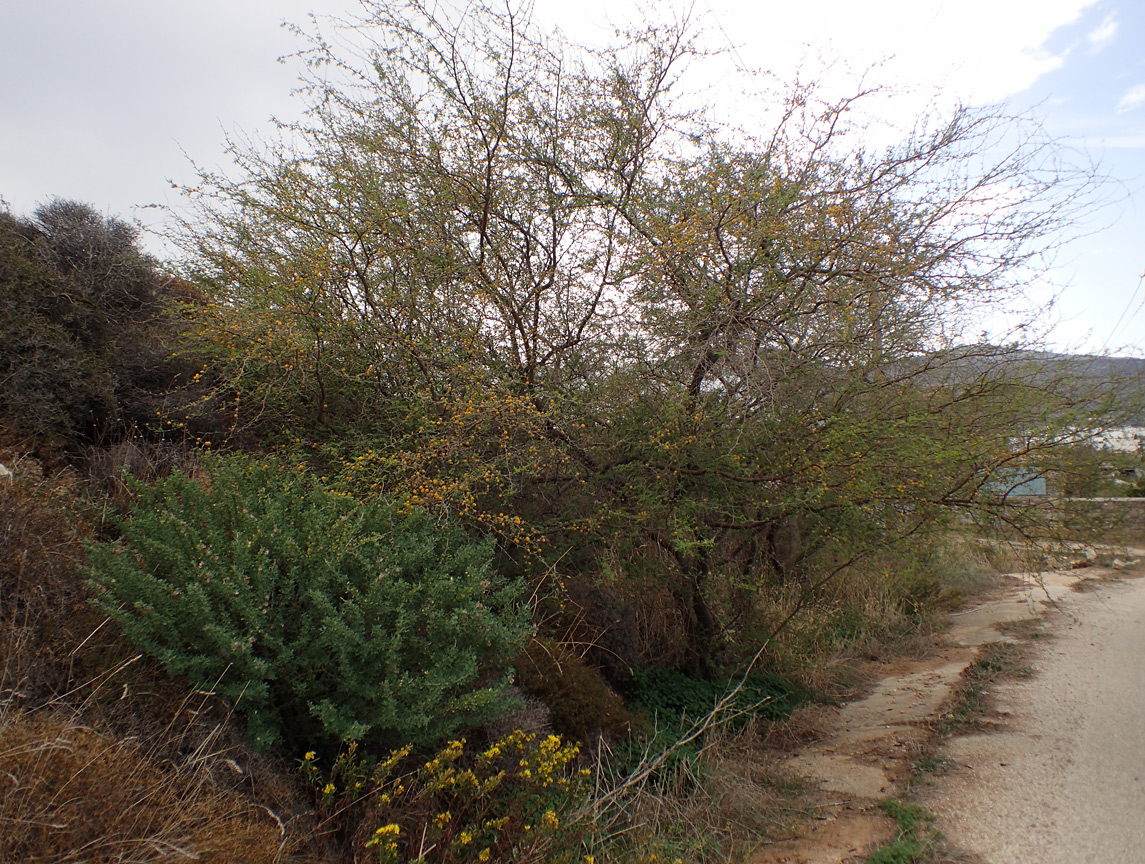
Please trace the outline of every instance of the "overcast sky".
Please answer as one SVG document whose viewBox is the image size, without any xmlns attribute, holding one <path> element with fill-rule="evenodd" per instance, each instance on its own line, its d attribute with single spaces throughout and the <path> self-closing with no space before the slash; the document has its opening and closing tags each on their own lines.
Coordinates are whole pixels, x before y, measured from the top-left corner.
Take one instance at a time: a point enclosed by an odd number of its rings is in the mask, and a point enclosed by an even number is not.
<svg viewBox="0 0 1145 864">
<path fill-rule="evenodd" d="M 727 62 L 770 71 L 786 81 L 800 69 L 817 71 L 842 92 L 861 75 L 894 93 L 878 110 L 904 129 L 928 104 L 1007 102 L 1015 111 L 1034 108 L 1052 134 L 1088 150 L 1120 184 L 1110 188 L 1108 206 L 1085 227 L 1092 232 L 1060 255 L 1053 276 L 1064 288 L 1054 314 L 1061 320 L 1052 341 L 1056 348 L 1145 355 L 1145 213 L 1138 209 L 1145 183 L 1145 2 L 1138 0 L 696 0 L 690 5 L 713 41 L 729 48 Z M 170 184 L 193 181 L 189 158 L 208 167 L 224 166 L 223 140 L 228 131 L 256 134 L 269 128 L 269 116 L 296 117 L 302 106 L 290 96 L 298 68 L 276 62 L 301 46 L 281 21 L 306 22 L 308 12 L 338 15 L 358 9 L 354 0 L 0 0 L 0 195 L 12 212 L 24 214 L 54 196 L 84 200 L 107 212 L 155 224 L 162 216 L 145 205 L 180 206 Z M 534 17 L 546 26 L 559 26 L 576 39 L 607 41 L 610 26 L 636 17 L 634 0 L 536 0 Z M 669 2 L 645 2 L 643 7 L 663 11 Z"/>
</svg>

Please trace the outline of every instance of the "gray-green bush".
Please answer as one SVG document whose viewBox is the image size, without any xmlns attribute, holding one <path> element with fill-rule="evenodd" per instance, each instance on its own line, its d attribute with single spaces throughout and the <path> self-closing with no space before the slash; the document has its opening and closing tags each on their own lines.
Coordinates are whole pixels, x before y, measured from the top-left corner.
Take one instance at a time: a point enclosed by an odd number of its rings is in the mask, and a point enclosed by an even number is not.
<svg viewBox="0 0 1145 864">
<path fill-rule="evenodd" d="M 532 633 L 523 582 L 504 579 L 493 570 L 491 543 L 471 540 L 460 527 L 381 499 L 366 503 L 326 490 L 312 475 L 275 463 L 232 456 L 207 458 L 202 483 L 178 472 L 153 486 L 136 485 L 137 497 L 118 541 L 91 547 L 90 577 L 98 592 L 98 604 L 119 622 L 128 638 L 173 674 L 187 676 L 196 687 L 209 688 L 236 705 L 256 746 L 267 747 L 281 740 L 293 748 L 334 739 L 371 741 L 383 746 L 407 742 L 430 744 L 467 725 L 493 718 L 501 710 L 510 661 Z"/>
</svg>

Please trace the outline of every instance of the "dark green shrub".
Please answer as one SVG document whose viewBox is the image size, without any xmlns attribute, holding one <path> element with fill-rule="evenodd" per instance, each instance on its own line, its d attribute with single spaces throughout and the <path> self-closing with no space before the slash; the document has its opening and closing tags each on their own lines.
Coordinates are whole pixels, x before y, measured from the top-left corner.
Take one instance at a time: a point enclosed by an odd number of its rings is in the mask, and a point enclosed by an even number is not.
<svg viewBox="0 0 1145 864">
<path fill-rule="evenodd" d="M 179 472 L 151 487 L 141 485 L 120 541 L 91 548 L 91 574 L 102 608 L 118 620 L 129 638 L 173 674 L 185 674 L 196 687 L 213 689 L 246 716 L 252 742 L 263 748 L 282 738 L 295 747 L 317 740 L 366 740 L 381 746 L 405 742 L 429 745 L 470 724 L 491 719 L 501 713 L 509 663 L 532 632 L 521 583 L 504 580 L 493 571 L 491 544 L 469 540 L 459 527 L 381 500 L 367 504 L 324 490 L 314 477 L 270 463 L 218 457 L 204 461 L 209 479 L 202 484 Z"/>
<path fill-rule="evenodd" d="M 740 675 L 709 681 L 689 676 L 675 669 L 649 667 L 637 671 L 623 692 L 632 708 L 655 716 L 661 728 L 675 728 L 685 719 L 689 724 L 708 714 L 719 700 L 740 681 Z M 809 696 L 798 687 L 777 676 L 759 674 L 750 676 L 728 708 L 745 712 L 744 717 L 753 716 L 766 720 L 782 719 Z"/>
<path fill-rule="evenodd" d="M 741 675 L 709 681 L 692 677 L 671 668 L 647 667 L 637 671 L 622 690 L 630 708 L 641 713 L 645 721 L 644 726 L 629 740 L 614 748 L 611 769 L 620 774 L 630 773 L 647 757 L 671 751 L 664 763 L 649 779 L 654 785 L 694 782 L 701 772 L 701 753 L 704 742 L 701 737 L 681 746 L 677 743 L 693 724 L 711 712 L 717 703 L 741 681 Z M 722 719 L 733 728 L 742 728 L 749 718 L 773 720 L 788 716 L 808 696 L 805 692 L 776 675 L 751 675 L 727 708 L 729 715 Z"/>
<path fill-rule="evenodd" d="M 625 737 L 629 734 L 632 718 L 623 701 L 607 684 L 600 673 L 586 664 L 568 648 L 552 640 L 534 638 L 516 662 L 518 684 L 524 691 L 541 699 L 548 709 L 553 728 L 565 735 L 583 740 L 604 730 L 615 737 Z"/>
<path fill-rule="evenodd" d="M 158 264 L 141 250 L 135 228 L 78 202 L 55 200 L 37 209 L 33 219 L 20 219 L 0 210 L 0 381 L 0 419 L 20 435 L 57 443 L 74 455 L 85 447 L 112 443 L 140 435 L 153 441 L 171 434 L 216 437 L 228 428 L 228 419 L 210 393 L 204 373 L 207 361 L 189 335 L 191 325 L 179 301 L 180 282 L 159 273 Z M 174 407 L 181 406 L 177 420 L 165 423 Z"/>
</svg>

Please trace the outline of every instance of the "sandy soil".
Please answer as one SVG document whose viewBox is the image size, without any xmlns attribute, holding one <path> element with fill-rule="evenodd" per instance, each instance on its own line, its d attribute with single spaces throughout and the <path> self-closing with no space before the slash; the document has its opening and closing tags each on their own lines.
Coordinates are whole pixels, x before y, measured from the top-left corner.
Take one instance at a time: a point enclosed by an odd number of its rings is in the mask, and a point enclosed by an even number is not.
<svg viewBox="0 0 1145 864">
<path fill-rule="evenodd" d="M 1138 864 L 1145 861 L 1145 578 L 1097 584 L 1095 590 L 1067 595 L 1046 622 L 1052 640 L 1034 655 L 1033 677 L 999 686 L 995 691 L 995 707 L 1003 722 L 998 731 L 953 739 L 945 750 L 954 767 L 921 795 L 919 801 L 939 815 L 941 829 L 958 848 L 976 854 L 990 864 L 1073 864 L 1083 862 Z"/>
<path fill-rule="evenodd" d="M 913 763 L 921 753 L 933 749 L 936 721 L 982 645 L 1014 638 L 1003 633 L 1004 625 L 1040 617 L 1048 609 L 1064 621 L 1076 604 L 1100 606 L 1102 598 L 1122 590 L 1106 580 L 1122 575 L 1122 571 L 1090 567 L 1042 574 L 1012 574 L 994 597 L 952 617 L 949 637 L 923 660 L 892 663 L 878 671 L 878 679 L 865 698 L 825 711 L 815 720 L 825 731 L 819 740 L 789 755 L 786 767 L 814 790 L 816 817 L 806 835 L 760 848 L 750 860 L 756 864 L 847 864 L 864 861 L 868 854 L 893 836 L 894 827 L 878 807 L 878 800 L 902 793 Z M 975 826 L 998 824 L 996 831 L 984 830 L 984 836 L 1003 837 L 1032 833 L 1026 809 L 1017 807 L 1010 822 L 978 806 L 994 800 L 1020 802 L 1032 788 L 1060 799 L 1062 757 L 1049 761 L 1045 778 L 1010 771 L 1015 787 L 995 790 L 997 779 L 981 766 L 991 762 L 1005 772 L 1017 757 L 989 747 L 1008 747 L 1001 735 L 958 738 L 951 746 L 954 769 L 928 792 L 925 803 L 941 815 L 939 827 L 961 847 L 990 855 L 1010 840 L 980 841 Z M 1145 862 L 1145 837 L 1138 836 L 1139 857 L 1044 857 L 1041 852 L 988 860 L 993 864 L 1014 861 L 1035 864 L 1063 861 Z M 1136 662 L 1078 658 L 1078 665 L 1099 663 L 1135 670 L 1138 676 L 1145 675 L 1145 644 L 1129 642 L 1125 648 Z M 1026 684 L 1052 702 L 1059 697 L 1059 681 L 1039 675 Z M 1108 761 L 1129 764 L 1118 753 L 1125 747 L 1136 747 L 1136 754 L 1145 755 L 1141 737 L 1115 745 Z M 1135 683 L 1110 684 L 1118 691 L 1135 689 L 1145 699 L 1145 681 L 1138 677 Z M 1080 582 L 1102 586 L 1093 593 L 1076 593 L 1072 588 Z M 1131 736 L 1145 734 L 1145 713 L 1141 713 Z M 1013 716 L 1025 715 L 1026 708 L 1016 704 L 1006 710 Z M 1145 604 L 1145 579 L 1128 583 L 1141 586 L 1140 596 Z M 1040 825 L 1054 824 L 1043 807 Z M 1145 781 L 1145 767 L 1129 773 Z M 1132 822 L 1145 832 L 1145 816 Z M 1137 627 L 1137 636 L 1145 641 L 1145 627 Z M 1145 620 L 1144 606 L 1132 620 Z M 968 741 L 981 742 L 981 756 Z M 1074 733 L 1062 730 L 1063 743 Z M 1068 752 L 1068 744 L 1062 743 L 1058 754 Z M 1023 744 L 1036 752 L 1037 744 Z"/>
</svg>

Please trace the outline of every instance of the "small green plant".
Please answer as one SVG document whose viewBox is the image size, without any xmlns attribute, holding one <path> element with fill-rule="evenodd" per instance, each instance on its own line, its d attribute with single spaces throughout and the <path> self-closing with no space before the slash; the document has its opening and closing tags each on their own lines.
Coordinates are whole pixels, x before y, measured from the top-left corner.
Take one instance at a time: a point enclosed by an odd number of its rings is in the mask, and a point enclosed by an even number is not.
<svg viewBox="0 0 1145 864">
<path fill-rule="evenodd" d="M 502 579 L 493 569 L 491 543 L 471 541 L 458 526 L 379 500 L 364 504 L 324 489 L 314 476 L 274 463 L 235 456 L 207 458 L 203 483 L 178 472 L 153 486 L 138 485 L 130 517 L 121 521 L 121 540 L 92 547 L 90 575 L 101 607 L 119 622 L 128 638 L 173 674 L 187 676 L 195 687 L 214 690 L 246 716 L 251 741 L 264 748 L 281 740 L 300 749 L 311 741 L 368 740 L 374 746 L 392 746 L 405 740 L 428 747 L 466 726 L 494 718 L 502 712 L 510 662 L 532 633 L 521 582 Z"/>
<path fill-rule="evenodd" d="M 942 774 L 947 768 L 947 757 L 937 752 L 931 751 L 922 753 L 916 760 L 911 763 L 909 775 L 906 782 L 906 790 L 909 794 L 919 787 L 929 785 L 932 781 L 932 777 Z"/>
<path fill-rule="evenodd" d="M 934 815 L 918 805 L 905 803 L 892 799 L 884 799 L 879 805 L 897 824 L 898 834 L 893 842 L 877 850 L 867 858 L 867 864 L 916 864 L 937 850 L 942 838 L 933 828 Z"/>
<path fill-rule="evenodd" d="M 914 770 L 920 773 L 935 773 L 942 769 L 946 763 L 945 757 L 931 755 L 927 754 L 919 758 L 914 765 Z"/>
</svg>

